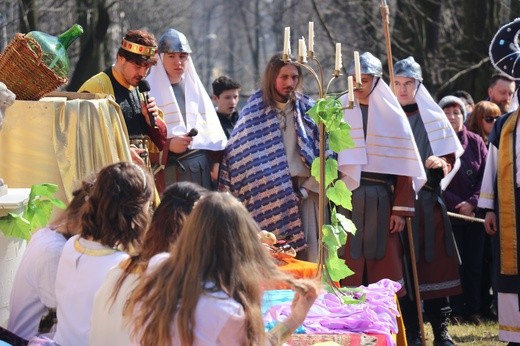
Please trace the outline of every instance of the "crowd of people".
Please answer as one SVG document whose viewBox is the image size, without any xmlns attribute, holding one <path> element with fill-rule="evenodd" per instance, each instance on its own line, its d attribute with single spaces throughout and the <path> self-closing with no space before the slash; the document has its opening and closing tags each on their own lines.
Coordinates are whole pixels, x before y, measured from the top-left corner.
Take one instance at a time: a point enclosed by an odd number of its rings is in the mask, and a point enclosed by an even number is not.
<svg viewBox="0 0 520 346">
<path fill-rule="evenodd" d="M 298 260 L 316 262 L 318 257 L 318 183 L 311 173 L 312 162 L 319 156 L 319 128 L 307 113 L 316 100 L 302 93 L 303 68 L 275 53 L 267 63 L 260 88 L 250 96 L 240 112 L 237 108 L 241 84 L 225 75 L 213 81 L 211 96 L 206 92 L 193 64 L 192 50 L 185 34 L 170 28 L 158 39 L 144 30 L 129 30 L 122 40 L 114 65 L 86 81 L 79 90 L 112 95 L 120 106 L 129 135 L 129 148 L 133 162 L 113 163 L 82 182 L 63 216 L 33 235 L 16 276 L 11 299 L 8 329 L 20 343 L 71 345 L 189 344 L 200 345 L 280 345 L 303 321 L 319 292 L 316 281 L 296 279 L 280 270 L 256 236 L 262 229 L 273 233 L 296 251 Z M 346 71 L 361 87 L 354 91 L 354 108 L 345 107 L 343 116 L 350 125 L 355 147 L 327 154 L 337 158 L 339 177 L 352 192 L 352 210 L 338 209 L 356 225 L 356 235 L 349 236 L 339 255 L 355 273 L 339 282 L 345 286 L 367 285 L 386 278 L 401 284 L 398 294 L 409 345 L 422 344 L 417 305 L 421 303 L 433 331 L 435 346 L 455 345 L 447 330 L 450 323 L 480 323 L 486 318 L 500 321 L 500 339 L 517 346 L 520 342 L 517 209 L 516 128 L 518 112 L 511 106 L 516 87 L 514 79 L 501 73 L 490 77 L 488 99 L 475 103 L 469 93 L 459 89 L 436 102 L 424 84 L 421 67 L 412 56 L 394 63 L 394 86 L 385 83 L 381 61 L 368 51 L 360 56 L 361 80 L 357 80 L 353 60 Z M 290 316 L 266 333 L 260 309 L 262 288 L 282 281 L 296 292 Z M 44 335 L 39 321 L 50 311 L 55 313 L 57 323 Z M 412 270 L 417 268 L 419 297 L 414 290 Z M 147 79 L 151 95 L 141 93 L 140 82 Z M 347 94 L 339 99 L 346 106 L 350 101 Z"/>
</svg>

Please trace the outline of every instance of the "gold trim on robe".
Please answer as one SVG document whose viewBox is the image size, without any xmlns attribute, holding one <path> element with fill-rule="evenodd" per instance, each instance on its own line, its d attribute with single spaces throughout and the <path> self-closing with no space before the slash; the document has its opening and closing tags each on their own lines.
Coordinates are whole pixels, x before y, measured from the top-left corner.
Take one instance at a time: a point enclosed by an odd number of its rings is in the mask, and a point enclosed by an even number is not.
<svg viewBox="0 0 520 346">
<path fill-rule="evenodd" d="M 498 199 L 499 208 L 500 255 L 501 261 L 500 273 L 504 275 L 518 275 L 517 254 L 518 241 L 517 236 L 517 216 L 515 198 L 515 176 L 514 169 L 515 161 L 514 138 L 513 134 L 516 128 L 518 116 L 518 110 L 506 121 L 502 129 L 500 137 L 500 149 L 498 152 L 498 159 L 497 190 L 500 195 Z"/>
</svg>

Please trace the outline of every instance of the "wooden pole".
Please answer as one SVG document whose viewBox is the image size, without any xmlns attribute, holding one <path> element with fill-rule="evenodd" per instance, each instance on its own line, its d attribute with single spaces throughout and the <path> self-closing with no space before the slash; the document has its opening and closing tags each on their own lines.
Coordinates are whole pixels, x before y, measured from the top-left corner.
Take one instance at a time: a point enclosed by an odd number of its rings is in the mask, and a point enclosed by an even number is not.
<svg viewBox="0 0 520 346">
<path fill-rule="evenodd" d="M 420 294 L 415 253 L 412 227 L 411 222 L 411 218 L 407 216 L 406 222 L 408 237 L 411 265 L 413 277 L 414 288 L 417 311 L 419 322 L 421 337 L 421 342 L 422 346 L 426 346 L 425 339 L 424 324 Z M 386 47 L 387 55 L 389 79 L 390 81 L 390 87 L 395 95 L 395 89 L 393 65 L 393 60 L 389 24 L 389 9 L 386 0 L 381 0 L 380 10 L 383 23 Z"/>
<path fill-rule="evenodd" d="M 484 223 L 485 221 L 485 220 L 480 218 L 468 216 L 452 212 L 448 212 L 448 216 L 461 219 L 467 221 L 473 222 Z"/>
<path fill-rule="evenodd" d="M 421 336 L 421 340 L 422 346 L 426 346 L 425 339 L 424 324 L 422 310 L 418 277 L 415 252 L 414 246 L 413 233 L 411 221 L 411 217 L 407 217 L 406 222 L 410 255 L 411 266 L 412 270 L 414 287 L 415 297 L 416 304 L 419 322 Z"/>
<path fill-rule="evenodd" d="M 319 144 L 320 170 L 319 193 L 319 197 L 318 234 L 318 271 L 317 273 L 319 278 L 322 279 L 323 271 L 324 266 L 325 268 L 325 253 L 322 238 L 323 233 L 322 228 L 325 223 L 325 212 L 326 208 L 325 189 L 325 162 L 326 158 L 325 147 L 325 127 L 324 123 L 320 120 L 319 127 Z"/>
<path fill-rule="evenodd" d="M 380 8 L 384 29 L 385 40 L 386 46 L 388 65 L 388 69 L 390 82 L 390 86 L 391 90 L 395 93 L 394 75 L 393 66 L 393 58 L 392 54 L 390 34 L 389 27 L 389 10 L 385 0 L 382 0 Z"/>
</svg>

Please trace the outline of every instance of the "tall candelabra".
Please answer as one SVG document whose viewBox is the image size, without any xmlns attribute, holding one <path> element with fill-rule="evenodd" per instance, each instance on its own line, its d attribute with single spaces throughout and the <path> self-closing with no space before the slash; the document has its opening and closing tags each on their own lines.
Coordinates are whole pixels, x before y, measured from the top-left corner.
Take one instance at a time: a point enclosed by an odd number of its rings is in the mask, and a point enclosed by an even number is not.
<svg viewBox="0 0 520 346">
<path fill-rule="evenodd" d="M 341 76 L 342 63 L 341 54 L 341 43 L 336 43 L 335 60 L 335 65 L 332 75 L 325 87 L 325 83 L 323 68 L 319 60 L 315 55 L 314 48 L 314 23 L 309 21 L 308 48 L 303 37 L 298 40 L 298 60 L 291 60 L 290 43 L 290 28 L 286 26 L 284 34 L 284 47 L 282 57 L 283 61 L 292 63 L 302 67 L 311 74 L 316 82 L 320 99 L 327 97 L 328 90 L 332 82 Z M 325 280 L 331 284 L 331 288 L 336 286 L 327 271 L 325 264 L 325 249 L 323 241 L 323 227 L 326 221 L 325 167 L 326 153 L 326 136 L 325 125 L 323 121 L 319 121 L 318 125 L 319 131 L 319 204 L 318 224 L 319 226 L 318 239 L 318 265 L 317 276 L 320 280 L 323 279 L 323 273 L 327 274 Z M 355 70 L 356 84 L 354 88 L 353 76 L 348 76 L 348 89 L 340 93 L 338 97 L 348 92 L 348 104 L 342 109 L 352 109 L 354 106 L 354 90 L 362 90 L 359 54 L 356 50 L 354 53 L 354 64 Z M 309 65 L 310 60 L 316 64 L 315 68 Z"/>
</svg>

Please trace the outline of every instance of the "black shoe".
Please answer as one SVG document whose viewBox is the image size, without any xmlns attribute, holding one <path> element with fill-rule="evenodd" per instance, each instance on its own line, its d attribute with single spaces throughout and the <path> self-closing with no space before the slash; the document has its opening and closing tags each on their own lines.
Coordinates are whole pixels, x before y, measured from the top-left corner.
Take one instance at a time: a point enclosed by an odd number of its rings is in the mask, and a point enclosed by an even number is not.
<svg viewBox="0 0 520 346">
<path fill-rule="evenodd" d="M 455 344 L 449 335 L 449 334 L 446 333 L 440 338 L 434 340 L 434 346 L 455 346 Z"/>
<path fill-rule="evenodd" d="M 472 314 L 468 316 L 467 315 L 466 320 L 469 322 L 477 326 L 482 324 L 483 322 L 483 318 L 478 314 Z"/>
<path fill-rule="evenodd" d="M 450 325 L 463 325 L 465 323 L 465 319 L 460 315 L 454 315 L 456 316 L 451 316 L 449 319 Z"/>
<path fill-rule="evenodd" d="M 506 345 L 509 346 L 520 346 L 520 343 L 514 342 L 510 342 Z"/>
<path fill-rule="evenodd" d="M 420 337 L 417 337 L 413 339 L 407 341 L 407 345 L 410 346 L 422 346 L 422 341 Z"/>
<path fill-rule="evenodd" d="M 498 320 L 498 316 L 496 312 L 493 308 L 490 308 L 483 311 L 482 312 L 481 317 L 486 320 L 493 322 L 497 322 Z"/>
</svg>

